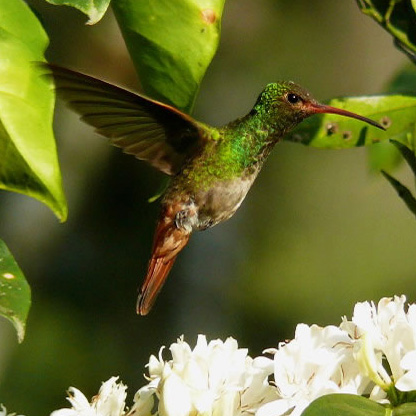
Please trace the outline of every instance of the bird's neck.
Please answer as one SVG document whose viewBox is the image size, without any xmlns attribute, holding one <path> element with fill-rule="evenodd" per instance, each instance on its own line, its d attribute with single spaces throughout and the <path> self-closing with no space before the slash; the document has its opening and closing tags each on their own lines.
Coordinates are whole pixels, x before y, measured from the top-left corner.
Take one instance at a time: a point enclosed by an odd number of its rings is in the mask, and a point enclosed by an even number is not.
<svg viewBox="0 0 416 416">
<path fill-rule="evenodd" d="M 274 146 L 286 132 L 284 126 L 277 120 L 269 121 L 265 115 L 253 109 L 249 114 L 226 125 L 222 129 L 226 139 L 227 146 L 231 146 L 234 153 L 239 156 L 240 163 L 246 167 L 256 163 L 262 163 L 266 158 Z"/>
</svg>

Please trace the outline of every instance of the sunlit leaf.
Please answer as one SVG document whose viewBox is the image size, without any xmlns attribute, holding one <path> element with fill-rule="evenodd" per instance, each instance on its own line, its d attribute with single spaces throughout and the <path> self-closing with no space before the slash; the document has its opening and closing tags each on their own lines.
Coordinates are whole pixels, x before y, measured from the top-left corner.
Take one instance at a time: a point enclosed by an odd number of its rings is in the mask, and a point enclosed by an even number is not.
<svg viewBox="0 0 416 416">
<path fill-rule="evenodd" d="M 187 112 L 191 110 L 202 79 L 217 49 L 220 35 L 220 27 L 224 0 L 113 0 L 112 5 L 131 56 L 139 75 L 142 86 L 147 95 L 172 105 Z"/>
<path fill-rule="evenodd" d="M 4 242 L 0 239 L 0 314 L 10 320 L 16 328 L 19 342 L 23 340 L 25 332 L 26 321 L 31 303 L 31 295 L 30 288 L 22 272 Z"/>
<path fill-rule="evenodd" d="M 416 119 L 416 96 L 404 95 L 382 95 L 378 96 L 369 96 L 334 99 L 329 102 L 330 105 L 354 112 L 377 121 L 387 128 L 387 132 L 356 120 L 345 117 L 329 114 L 325 114 L 321 116 L 312 116 L 300 124 L 291 134 L 284 139 L 315 147 L 332 149 L 341 148 L 349 148 L 368 145 L 393 138 L 401 142 L 407 142 L 414 133 L 414 123 Z"/>
<path fill-rule="evenodd" d="M 357 395 L 341 394 L 333 394 L 331 395 L 326 395 L 319 398 L 310 404 L 308 408 L 303 412 L 301 416 L 379 416 L 386 416 L 391 415 L 390 411 L 383 406 L 373 401 Z"/>
<path fill-rule="evenodd" d="M 383 170 L 389 172 L 391 172 L 397 168 L 403 160 L 400 153 L 394 145 L 389 141 L 384 141 L 375 146 L 371 146 L 368 148 L 369 162 L 370 168 L 375 171 Z M 416 70 L 414 65 L 408 64 L 397 73 L 390 82 L 386 90 L 387 93 L 391 94 L 414 95 L 416 92 Z M 408 145 L 411 145 L 410 141 L 414 138 L 414 132 L 408 136 Z M 416 119 L 414 125 L 416 129 Z"/>
<path fill-rule="evenodd" d="M 109 5 L 110 0 L 45 0 L 48 2 L 55 5 L 62 5 L 71 6 L 79 10 L 85 14 L 89 17 L 87 24 L 91 25 L 96 23 L 102 18 L 106 11 Z"/>
<path fill-rule="evenodd" d="M 0 188 L 25 194 L 36 198 L 48 205 L 63 222 L 67 216 L 67 207 L 62 188 L 61 178 L 52 126 L 54 99 L 54 94 L 48 81 L 40 76 L 32 61 L 44 61 L 44 52 L 48 44 L 48 38 L 38 20 L 23 0 L 1 0 L 0 5 L 0 167 Z"/>
<path fill-rule="evenodd" d="M 409 131 L 405 138 L 403 136 L 400 142 L 391 138 L 390 142 L 390 146 L 386 146 L 386 154 L 391 157 L 399 154 L 402 156 L 394 163 L 389 165 L 384 159 L 379 157 L 374 151 L 370 152 L 370 156 L 373 158 L 372 162 L 373 166 L 380 169 L 385 177 L 394 188 L 411 212 L 416 215 L 416 201 L 411 191 L 396 179 L 385 171 L 390 171 L 404 159 L 412 170 L 416 180 L 416 120 L 413 120 L 413 131 Z M 416 72 L 413 65 L 407 66 L 395 76 L 389 87 L 389 91 L 396 92 L 415 92 L 416 88 Z"/>
</svg>

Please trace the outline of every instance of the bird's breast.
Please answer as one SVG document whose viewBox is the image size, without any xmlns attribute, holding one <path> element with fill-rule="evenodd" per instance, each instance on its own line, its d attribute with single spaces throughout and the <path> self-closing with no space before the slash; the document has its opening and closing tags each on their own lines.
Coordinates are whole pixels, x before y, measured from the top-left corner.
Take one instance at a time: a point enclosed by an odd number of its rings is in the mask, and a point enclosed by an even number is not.
<svg viewBox="0 0 416 416">
<path fill-rule="evenodd" d="M 248 175 L 238 178 L 221 181 L 218 181 L 208 189 L 197 191 L 194 196 L 195 204 L 198 208 L 198 224 L 196 228 L 200 230 L 206 229 L 230 218 L 237 210 L 243 201 L 252 185 L 258 172 L 256 171 Z"/>
<path fill-rule="evenodd" d="M 215 154 L 211 159 L 203 158 L 192 160 L 184 167 L 180 173 L 173 178 L 161 204 L 171 205 L 177 202 L 182 207 L 175 216 L 175 223 L 177 227 L 189 230 L 203 230 L 229 219 L 241 205 L 259 172 L 265 158 L 258 158 L 255 162 L 246 168 L 228 164 L 224 161 L 220 164 L 221 158 Z"/>
</svg>

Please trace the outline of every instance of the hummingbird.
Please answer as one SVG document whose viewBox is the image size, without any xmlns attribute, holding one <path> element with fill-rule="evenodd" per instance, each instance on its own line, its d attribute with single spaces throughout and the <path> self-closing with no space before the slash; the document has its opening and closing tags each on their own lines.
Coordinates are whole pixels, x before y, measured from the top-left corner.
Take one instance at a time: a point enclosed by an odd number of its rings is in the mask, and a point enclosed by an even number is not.
<svg viewBox="0 0 416 416">
<path fill-rule="evenodd" d="M 248 114 L 221 127 L 213 127 L 196 120 L 189 115 L 171 106 L 87 75 L 51 64 L 45 64 L 46 69 L 53 78 L 58 95 L 78 114 L 84 122 L 94 127 L 98 133 L 110 139 L 110 143 L 170 176 L 170 180 L 162 198 L 159 218 L 156 227 L 150 261 L 137 301 L 137 314 L 148 315 L 178 255 L 188 242 L 193 232 L 205 230 L 229 219 L 240 206 L 273 148 L 285 135 L 306 118 L 316 114 L 327 113 L 350 117 L 384 130 L 383 126 L 375 121 L 348 111 L 322 104 L 315 100 L 307 90 L 293 82 L 283 81 L 266 85 Z"/>
</svg>

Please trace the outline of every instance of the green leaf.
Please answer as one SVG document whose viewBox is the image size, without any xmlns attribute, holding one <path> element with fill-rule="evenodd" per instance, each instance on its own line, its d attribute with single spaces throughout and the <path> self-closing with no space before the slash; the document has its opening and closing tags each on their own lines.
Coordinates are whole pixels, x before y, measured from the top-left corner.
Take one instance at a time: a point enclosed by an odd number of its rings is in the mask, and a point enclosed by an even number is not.
<svg viewBox="0 0 416 416">
<path fill-rule="evenodd" d="M 0 96 L 0 188 L 25 194 L 34 197 L 48 205 L 63 222 L 67 215 L 66 201 L 63 192 L 55 143 L 52 127 L 54 100 L 54 94 L 49 81 L 41 76 L 33 61 L 44 61 L 44 52 L 48 45 L 48 38 L 41 25 L 25 2 L 21 0 L 1 0 L 0 9 Z"/>
<path fill-rule="evenodd" d="M 389 141 L 383 141 L 368 148 L 368 155 L 369 165 L 372 170 L 378 172 L 384 170 L 390 172 L 394 170 L 403 160 L 400 153 L 394 145 Z"/>
<path fill-rule="evenodd" d="M 216 51 L 219 42 L 221 18 L 225 0 L 113 0 L 112 6 L 131 56 L 139 75 L 141 83 L 146 94 L 189 113 L 191 110 L 202 79 Z"/>
<path fill-rule="evenodd" d="M 326 395 L 319 398 L 312 402 L 304 411 L 301 416 L 379 416 L 386 416 L 390 414 L 390 410 L 375 402 L 357 395 L 343 394 L 332 394 L 330 395 Z"/>
<path fill-rule="evenodd" d="M 407 187 L 406 187 L 386 172 L 385 171 L 381 171 L 384 177 L 386 178 L 396 191 L 399 196 L 403 201 L 411 212 L 416 216 L 416 200 L 415 198 Z"/>
<path fill-rule="evenodd" d="M 64 5 L 73 7 L 79 10 L 85 14 L 89 17 L 87 24 L 92 25 L 100 21 L 103 16 L 107 10 L 110 2 L 110 0 L 45 0 L 54 5 Z"/>
<path fill-rule="evenodd" d="M 399 94 L 416 94 L 416 70 L 414 64 L 407 64 L 398 71 L 390 81 L 386 92 L 390 93 Z"/>
<path fill-rule="evenodd" d="M 414 120 L 416 120 L 416 96 L 404 95 L 381 95 L 379 96 L 368 96 L 333 99 L 328 103 L 332 106 L 339 107 L 376 120 L 386 127 L 388 131 L 383 131 L 359 121 L 350 118 L 329 114 L 313 116 L 303 122 L 290 134 L 286 136 L 285 140 L 297 142 L 310 146 L 330 149 L 349 148 L 368 145 L 393 138 L 398 141 L 407 142 L 414 133 Z"/>
<path fill-rule="evenodd" d="M 383 169 L 381 172 L 397 192 L 399 196 L 404 202 L 411 212 L 416 216 L 416 199 L 408 188 L 402 184 L 396 179 L 387 173 Z M 398 141 L 391 139 L 391 143 L 395 146 L 412 170 L 412 171 L 416 178 L 416 164 L 415 145 L 416 139 L 413 135 L 413 139 L 408 141 L 410 142 L 406 145 Z"/>
<path fill-rule="evenodd" d="M 391 416 L 416 416 L 416 403 L 406 403 L 402 405 L 401 405 L 396 408 L 393 409 L 392 414 Z"/>
<path fill-rule="evenodd" d="M 413 60 L 415 59 L 416 49 L 416 27 L 415 0 L 410 1 L 394 0 L 357 0 L 357 4 L 364 13 L 371 17 L 377 22 L 394 37 L 396 45 Z"/>
<path fill-rule="evenodd" d="M 390 172 L 399 166 L 403 159 L 395 146 L 389 142 L 385 141 L 373 146 L 368 147 L 369 162 L 371 169 L 378 171 L 383 170 Z M 407 64 L 397 73 L 389 83 L 386 93 L 398 94 L 407 95 L 407 94 L 414 95 L 416 91 L 416 71 L 414 65 Z M 411 139 L 412 134 L 410 134 Z"/>
<path fill-rule="evenodd" d="M 19 342 L 22 342 L 24 337 L 26 322 L 31 303 L 31 295 L 30 288 L 22 272 L 4 242 L 0 239 L 0 314 L 8 319 L 12 322 L 16 329 Z"/>
<path fill-rule="evenodd" d="M 414 150 L 412 150 L 407 146 L 402 143 L 392 139 L 391 142 L 399 151 L 408 164 L 412 170 L 414 175 L 416 176 L 416 156 Z"/>
</svg>

